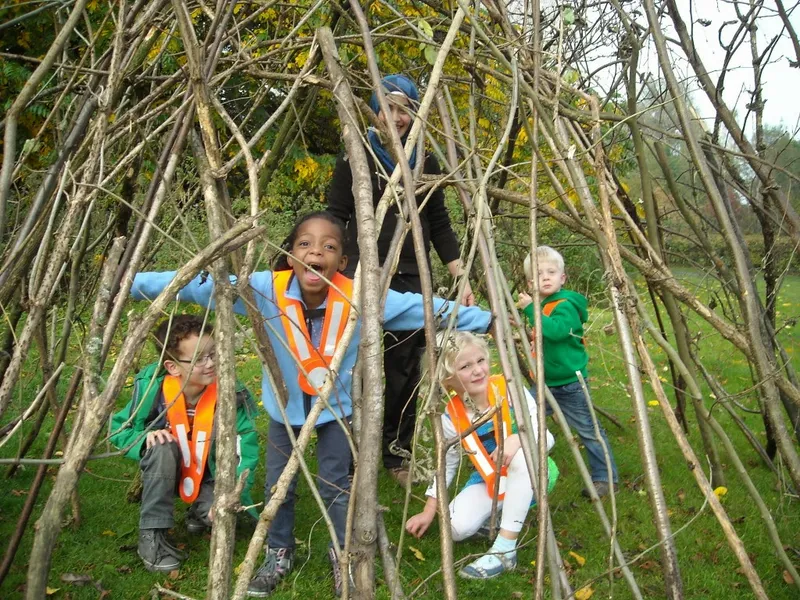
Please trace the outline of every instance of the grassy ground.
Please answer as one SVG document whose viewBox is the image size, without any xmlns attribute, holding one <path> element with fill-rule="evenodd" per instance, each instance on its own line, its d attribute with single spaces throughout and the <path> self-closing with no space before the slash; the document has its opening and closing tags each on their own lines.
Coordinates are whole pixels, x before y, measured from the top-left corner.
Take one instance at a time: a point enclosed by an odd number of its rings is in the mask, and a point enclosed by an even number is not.
<svg viewBox="0 0 800 600">
<path fill-rule="evenodd" d="M 80 483 L 81 525 L 67 524 L 55 548 L 49 583 L 53 598 L 99 598 L 106 589 L 112 598 L 146 598 L 155 582 L 193 597 L 203 597 L 207 577 L 208 537 L 189 537 L 180 524 L 173 533 L 191 556 L 176 578 L 144 571 L 136 554 L 138 506 L 127 502 L 124 496 L 137 466 L 131 461 L 114 459 L 90 463 Z M 748 598 L 753 596 L 709 509 L 702 510 L 703 500 L 657 406 L 648 409 L 657 448 L 663 486 L 676 539 L 686 598 Z M 642 476 L 637 438 L 616 336 L 602 331 L 613 320 L 600 299 L 592 308 L 589 340 L 593 392 L 597 403 L 615 415 L 624 425 L 624 431 L 605 422 L 617 458 L 622 488 L 617 497 L 619 541 L 627 556 L 633 557 L 655 544 L 655 531 Z M 630 598 L 624 580 L 605 577 L 609 545 L 591 506 L 580 495 L 581 483 L 565 442 L 559 441 L 552 454 L 562 473 L 551 498 L 553 521 L 563 556 L 568 560 L 572 585 L 591 585 L 595 597 Z M 295 574 L 274 594 L 275 599 L 332 597 L 330 572 L 325 553 L 327 535 L 304 481 L 300 483 L 296 534 L 299 546 Z M 761 519 L 731 467 L 726 469 L 728 491 L 722 501 L 749 551 L 771 599 L 797 598 L 797 589 L 787 584 L 764 530 Z M 738 434 L 731 435 L 771 511 L 795 565 L 800 565 L 800 516 L 797 503 L 790 500 Z M 405 591 L 419 598 L 440 598 L 438 528 L 435 524 L 423 540 L 405 540 L 401 566 Z M 489 583 L 459 581 L 459 598 L 480 594 L 490 598 L 530 597 L 535 570 L 531 563 L 535 554 L 535 522 L 531 519 L 524 534 L 517 571 Z M 706 327 L 691 320 L 702 335 L 701 349 L 708 366 L 731 391 L 748 390 L 750 383 L 745 361 Z M 28 466 L 10 481 L 3 476 L 0 497 L 0 540 L 10 537 L 36 468 Z M 664 598 L 657 550 L 644 555 L 632 568 L 646 598 Z M 384 475 L 380 482 L 380 502 L 387 507 L 386 522 L 391 538 L 398 540 L 403 521 L 403 497 L 399 488 Z M 32 536 L 29 530 L 0 593 L 1 598 L 16 598 L 22 594 Z M 800 316 L 800 277 L 789 278 L 778 305 L 780 319 Z M 258 364 L 247 355 L 242 355 L 240 377 L 258 391 Z M 455 557 L 463 561 L 489 547 L 485 539 L 456 544 Z M 800 352 L 798 328 L 785 328 L 780 334 L 793 360 Z M 425 485 L 415 486 L 410 511 L 421 510 Z M 249 535 L 242 530 L 237 547 L 236 564 L 242 559 Z M 55 472 L 52 468 L 33 516 L 37 517 Z M 701 445 L 690 414 L 690 440 L 697 450 Z M 17 439 L 0 450 L 1 457 L 14 455 Z M 759 416 L 744 416 L 755 432 L 761 429 Z M 730 432 L 730 421 L 719 408 L 714 414 Z M 755 406 L 754 396 L 747 392 L 738 400 L 747 406 Z M 78 574 L 92 580 L 82 585 L 68 581 Z M 32 389 L 37 379 L 33 368 L 25 385 Z M 658 367 L 666 369 L 666 360 L 653 350 Z M 256 486 L 258 499 L 264 472 L 259 471 Z M 687 280 L 699 284 L 699 277 L 687 271 Z M 377 597 L 389 598 L 386 588 L 381 586 Z M 266 417 L 259 418 L 259 429 L 266 431 Z M 183 507 L 178 508 L 178 521 L 182 524 Z"/>
</svg>

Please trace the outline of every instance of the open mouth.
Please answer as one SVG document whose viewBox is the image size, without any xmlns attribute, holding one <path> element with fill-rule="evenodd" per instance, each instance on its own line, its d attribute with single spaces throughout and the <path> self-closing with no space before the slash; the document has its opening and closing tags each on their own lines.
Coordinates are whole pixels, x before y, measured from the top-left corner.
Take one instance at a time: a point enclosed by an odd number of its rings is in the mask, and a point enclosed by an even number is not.
<svg viewBox="0 0 800 600">
<path fill-rule="evenodd" d="M 307 281 L 312 282 L 318 282 L 322 280 L 320 273 L 322 273 L 323 268 L 321 264 L 317 263 L 307 263 L 306 273 L 306 277 Z"/>
</svg>

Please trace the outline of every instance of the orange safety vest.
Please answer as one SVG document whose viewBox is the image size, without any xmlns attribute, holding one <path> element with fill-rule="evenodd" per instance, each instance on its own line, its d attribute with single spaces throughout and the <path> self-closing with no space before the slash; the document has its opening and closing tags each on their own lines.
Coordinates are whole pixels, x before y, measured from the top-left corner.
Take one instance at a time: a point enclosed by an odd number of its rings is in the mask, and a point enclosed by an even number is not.
<svg viewBox="0 0 800 600">
<path fill-rule="evenodd" d="M 298 375 L 298 383 L 303 392 L 313 396 L 318 395 L 330 370 L 329 365 L 347 323 L 349 317 L 353 284 L 352 280 L 337 272 L 331 280 L 333 285 L 329 286 L 320 344 L 319 348 L 313 348 L 305 320 L 303 306 L 300 301 L 288 298 L 286 294 L 293 271 L 283 270 L 273 273 L 273 283 L 278 307 L 289 347 L 301 366 Z"/>
<path fill-rule="evenodd" d="M 217 385 L 215 381 L 207 386 L 196 405 L 193 424 L 190 429 L 181 381 L 178 377 L 167 375 L 164 379 L 162 386 L 165 401 L 168 408 L 167 417 L 171 432 L 177 441 L 182 457 L 179 491 L 181 499 L 187 503 L 192 503 L 198 495 L 210 447 L 217 393 Z"/>
<path fill-rule="evenodd" d="M 500 403 L 500 413 L 502 420 L 498 419 L 498 412 L 493 417 L 495 439 L 499 448 L 500 438 L 505 439 L 512 433 L 513 429 L 509 403 L 507 395 L 507 386 L 505 378 L 501 375 L 495 375 L 490 377 L 488 385 L 490 407 Z M 476 430 L 461 439 L 461 443 L 477 471 L 486 483 L 487 493 L 492 497 L 495 487 L 496 465 L 480 440 Z M 468 416 L 464 402 L 459 396 L 455 394 L 446 406 L 446 411 L 459 434 L 471 427 L 472 423 Z M 500 482 L 498 496 L 498 500 L 502 500 L 504 496 L 507 471 L 507 467 L 503 466 L 500 470 Z"/>
</svg>

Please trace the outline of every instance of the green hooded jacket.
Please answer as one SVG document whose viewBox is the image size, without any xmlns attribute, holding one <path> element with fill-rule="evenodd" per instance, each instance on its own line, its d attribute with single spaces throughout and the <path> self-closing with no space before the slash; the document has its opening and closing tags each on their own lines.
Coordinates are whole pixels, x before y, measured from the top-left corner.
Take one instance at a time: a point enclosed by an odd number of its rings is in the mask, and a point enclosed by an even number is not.
<svg viewBox="0 0 800 600">
<path fill-rule="evenodd" d="M 574 291 L 562 289 L 546 298 L 541 302 L 543 312 L 546 305 L 561 300 L 552 310 L 549 316 L 542 315 L 542 328 L 545 380 L 547 387 L 561 386 L 578 381 L 575 371 L 580 371 L 584 378 L 588 377 L 587 369 L 588 357 L 583 340 L 584 332 L 583 325 L 588 321 L 588 303 L 586 297 Z M 522 310 L 532 327 L 534 319 L 533 305 L 530 304 Z"/>
<path fill-rule="evenodd" d="M 125 408 L 112 416 L 111 441 L 117 448 L 125 450 L 125 457 L 138 461 L 142 459 L 146 435 L 145 431 L 151 423 L 155 423 L 150 430 L 167 428 L 166 406 L 161 388 L 166 372 L 159 363 L 153 363 L 142 369 L 134 379 L 134 390 L 130 401 Z M 258 439 L 253 420 L 256 408 L 252 395 L 244 385 L 237 380 L 236 385 L 237 420 L 236 426 L 237 434 L 236 444 L 239 461 L 237 468 L 237 477 L 246 469 L 250 469 L 241 496 L 242 506 L 253 506 L 250 490 L 253 483 L 256 466 L 260 457 Z M 208 456 L 208 466 L 213 477 L 216 471 L 215 450 L 216 426 L 212 431 L 212 444 Z M 258 512 L 252 507 L 247 512 L 258 519 Z"/>
</svg>

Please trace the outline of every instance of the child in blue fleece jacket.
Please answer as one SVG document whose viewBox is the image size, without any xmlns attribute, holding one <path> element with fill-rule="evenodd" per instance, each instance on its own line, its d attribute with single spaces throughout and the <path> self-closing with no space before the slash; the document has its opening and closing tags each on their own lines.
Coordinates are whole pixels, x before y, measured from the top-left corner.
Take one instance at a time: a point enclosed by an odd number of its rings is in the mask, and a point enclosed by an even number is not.
<svg viewBox="0 0 800 600">
<path fill-rule="evenodd" d="M 328 374 L 328 366 L 348 320 L 353 282 L 339 273 L 346 267 L 344 224 L 329 213 L 321 211 L 307 214 L 298 221 L 283 246 L 289 255 L 274 270 L 252 273 L 250 282 L 288 392 L 288 401 L 285 411 L 290 426 L 298 433 Z M 359 322 L 337 373 L 330 373 L 335 379 L 335 386 L 317 422 L 318 485 L 336 531 L 339 548 L 344 546 L 345 525 L 350 483 L 348 478 L 351 456 L 346 434 L 336 421 L 337 417 L 346 423 L 352 414 L 351 383 L 360 337 Z M 293 568 L 295 479 L 270 528 L 265 561 L 250 584 L 248 594 L 253 597 L 267 597 Z M 266 497 L 270 495 L 292 452 L 292 444 L 265 372 L 262 387 L 263 404 L 270 416 L 266 469 Z M 385 301 L 384 326 L 392 329 L 413 330 L 424 326 L 424 299 L 420 294 L 390 292 Z M 174 272 L 136 274 L 131 293 L 135 299 L 153 299 L 173 280 Z M 213 307 L 213 280 L 197 277 L 179 292 L 178 299 Z M 485 333 L 491 325 L 491 313 L 477 307 L 460 307 L 456 328 Z M 434 310 L 444 323 L 452 309 L 444 299 L 433 299 Z M 329 554 L 333 567 L 336 592 L 341 590 L 341 575 L 338 571 L 337 549 L 330 547 Z M 238 313 L 246 314 L 241 298 L 234 306 Z"/>
</svg>

